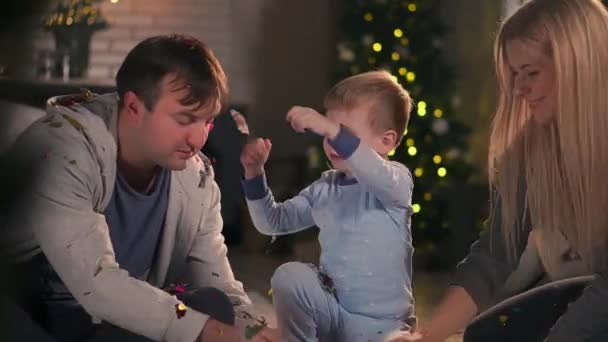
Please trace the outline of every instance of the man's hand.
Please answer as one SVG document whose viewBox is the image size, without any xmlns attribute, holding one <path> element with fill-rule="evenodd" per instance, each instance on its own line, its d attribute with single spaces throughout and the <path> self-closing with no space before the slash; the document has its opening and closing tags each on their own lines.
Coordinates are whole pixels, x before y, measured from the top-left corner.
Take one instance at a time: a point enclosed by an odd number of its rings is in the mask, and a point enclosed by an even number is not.
<svg viewBox="0 0 608 342">
<path fill-rule="evenodd" d="M 209 319 L 206 323 L 200 336 L 197 342 L 244 342 L 248 341 L 253 342 L 279 342 L 279 335 L 277 329 L 266 327 L 261 330 L 254 336 L 251 339 L 247 340 L 243 331 L 237 327 L 227 325 L 213 319 Z"/>
<path fill-rule="evenodd" d="M 309 130 L 317 134 L 330 139 L 335 139 L 340 129 L 339 124 L 330 120 L 313 109 L 305 107 L 295 106 L 289 110 L 286 118 L 288 122 L 294 130 L 301 133 Z"/>
<path fill-rule="evenodd" d="M 240 329 L 227 325 L 216 320 L 210 318 L 206 323 L 200 336 L 197 342 L 245 342 L 246 340 L 243 333 Z"/>
<path fill-rule="evenodd" d="M 268 159 L 272 145 L 269 139 L 256 138 L 245 145 L 242 150 L 240 159 L 244 170 L 245 179 L 251 179 L 264 173 L 264 165 Z"/>
</svg>

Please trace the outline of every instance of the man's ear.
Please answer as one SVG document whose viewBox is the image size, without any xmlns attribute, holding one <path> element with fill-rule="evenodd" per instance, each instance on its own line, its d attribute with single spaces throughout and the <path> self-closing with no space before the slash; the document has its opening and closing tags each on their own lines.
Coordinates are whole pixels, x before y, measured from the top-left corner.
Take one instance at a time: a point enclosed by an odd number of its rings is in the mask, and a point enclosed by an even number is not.
<svg viewBox="0 0 608 342">
<path fill-rule="evenodd" d="M 138 124 L 143 120 L 143 116 L 146 114 L 147 110 L 143 101 L 132 91 L 127 91 L 124 96 L 123 101 L 123 106 L 122 111 L 128 120 L 128 121 Z"/>
</svg>

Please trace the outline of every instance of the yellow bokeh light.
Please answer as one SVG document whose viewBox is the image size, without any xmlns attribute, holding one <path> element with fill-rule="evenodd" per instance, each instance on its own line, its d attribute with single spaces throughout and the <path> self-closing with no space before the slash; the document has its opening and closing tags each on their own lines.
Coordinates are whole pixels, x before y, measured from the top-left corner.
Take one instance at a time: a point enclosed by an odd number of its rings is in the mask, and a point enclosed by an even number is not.
<svg viewBox="0 0 608 342">
<path fill-rule="evenodd" d="M 432 199 L 432 194 L 428 192 L 424 194 L 424 200 L 427 201 L 431 201 Z"/>
<path fill-rule="evenodd" d="M 417 177 L 421 177 L 423 174 L 424 173 L 422 168 L 416 168 L 414 171 L 415 176 Z"/>
<path fill-rule="evenodd" d="M 421 206 L 418 204 L 413 204 L 412 207 L 414 213 L 419 213 L 421 210 Z"/>
<path fill-rule="evenodd" d="M 440 164 L 442 160 L 442 157 L 439 155 L 435 155 L 433 158 L 433 162 L 436 164 Z"/>
<path fill-rule="evenodd" d="M 443 114 L 442 110 L 438 108 L 439 109 L 435 109 L 433 114 L 436 118 L 440 118 L 444 115 Z"/>
<path fill-rule="evenodd" d="M 446 176 L 447 172 L 446 168 L 442 167 L 440 167 L 439 169 L 438 167 L 437 173 L 439 177 L 444 177 Z"/>
<path fill-rule="evenodd" d="M 404 44 L 404 46 L 409 44 L 409 40 L 405 37 L 403 37 L 400 41 L 403 46 Z"/>
<path fill-rule="evenodd" d="M 411 12 L 415 12 L 417 9 L 417 7 L 415 3 L 410 3 L 408 6 L 408 10 Z"/>
<path fill-rule="evenodd" d="M 400 54 L 396 52 L 393 52 L 391 55 L 392 60 L 394 61 L 398 61 L 400 58 Z"/>
<path fill-rule="evenodd" d="M 420 108 L 425 108 L 426 110 L 427 105 L 425 101 L 419 101 L 417 106 Z"/>
<path fill-rule="evenodd" d="M 376 42 L 377 43 L 373 43 L 372 48 L 375 52 L 380 52 L 382 49 L 382 45 L 380 43 Z"/>
<path fill-rule="evenodd" d="M 411 156 L 415 156 L 417 153 L 417 148 L 414 146 L 412 146 L 408 148 L 408 154 Z"/>
<path fill-rule="evenodd" d="M 397 28 L 398 29 L 395 29 L 393 33 L 396 38 L 401 38 L 403 35 L 403 31 L 401 29 Z"/>
<path fill-rule="evenodd" d="M 368 22 L 371 22 L 373 19 L 373 14 L 369 12 L 364 14 L 364 20 Z"/>
<path fill-rule="evenodd" d="M 396 151 L 394 148 L 393 150 L 392 150 L 388 152 L 388 156 L 394 156 Z"/>
<path fill-rule="evenodd" d="M 426 114 L 427 113 L 425 108 L 421 107 L 419 107 L 417 111 L 417 114 L 422 117 L 424 117 Z"/>
<path fill-rule="evenodd" d="M 415 74 L 411 71 L 407 73 L 406 76 L 407 81 L 412 82 L 415 80 Z"/>
<path fill-rule="evenodd" d="M 392 78 L 394 82 L 398 82 L 398 77 L 394 75 L 391 74 L 391 78 Z"/>
<path fill-rule="evenodd" d="M 408 70 L 404 67 L 400 67 L 398 70 L 398 73 L 402 76 L 406 75 L 407 71 Z"/>
<path fill-rule="evenodd" d="M 414 139 L 412 138 L 410 138 L 406 140 L 406 146 L 410 147 L 413 146 L 414 146 Z"/>
</svg>

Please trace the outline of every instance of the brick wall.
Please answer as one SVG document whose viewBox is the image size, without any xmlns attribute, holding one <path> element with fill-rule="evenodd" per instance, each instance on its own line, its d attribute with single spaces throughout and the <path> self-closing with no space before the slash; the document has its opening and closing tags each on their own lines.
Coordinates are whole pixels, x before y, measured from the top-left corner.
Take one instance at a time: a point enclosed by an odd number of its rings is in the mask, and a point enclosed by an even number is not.
<svg viewBox="0 0 608 342">
<path fill-rule="evenodd" d="M 107 30 L 97 33 L 93 40 L 92 45 L 91 67 L 89 71 L 90 77 L 112 77 L 126 54 L 136 43 L 152 35 L 171 33 L 177 32 L 190 34 L 207 42 L 226 66 L 230 64 L 230 25 L 231 19 L 230 1 L 218 0 L 120 0 L 115 4 L 108 1 L 102 2 L 101 9 L 111 20 L 111 27 Z"/>
<path fill-rule="evenodd" d="M 233 20 L 232 13 L 232 1 L 228 0 L 120 0 L 116 3 L 107 0 L 100 3 L 101 12 L 110 19 L 110 27 L 94 34 L 91 44 L 91 52 L 90 67 L 87 74 L 89 78 L 111 81 L 127 52 L 138 42 L 150 36 L 159 34 L 178 33 L 185 33 L 190 34 L 206 42 L 214 51 L 232 78 L 232 68 L 234 64 L 231 58 L 231 49 L 233 32 L 230 26 Z M 40 31 L 36 36 L 35 44 L 38 49 L 52 49 L 54 42 L 52 36 L 48 33 Z"/>
<path fill-rule="evenodd" d="M 191 34 L 206 42 L 216 53 L 229 77 L 232 103 L 246 106 L 251 118 L 250 123 L 256 134 L 282 142 L 273 148 L 273 156 L 289 157 L 293 155 L 303 155 L 306 145 L 318 139 L 309 135 L 297 135 L 286 127 L 284 117 L 290 106 L 297 104 L 319 107 L 325 92 L 330 85 L 330 68 L 334 47 L 333 43 L 334 23 L 332 17 L 332 1 L 320 0 L 120 0 L 116 3 L 106 0 L 100 4 L 102 13 L 110 17 L 111 25 L 109 29 L 95 33 L 92 40 L 89 78 L 106 79 L 106 83 L 110 83 L 118 67 L 128 51 L 139 41 L 151 35 L 177 32 Z M 54 40 L 50 34 L 39 30 L 34 39 L 36 49 L 54 49 Z"/>
</svg>

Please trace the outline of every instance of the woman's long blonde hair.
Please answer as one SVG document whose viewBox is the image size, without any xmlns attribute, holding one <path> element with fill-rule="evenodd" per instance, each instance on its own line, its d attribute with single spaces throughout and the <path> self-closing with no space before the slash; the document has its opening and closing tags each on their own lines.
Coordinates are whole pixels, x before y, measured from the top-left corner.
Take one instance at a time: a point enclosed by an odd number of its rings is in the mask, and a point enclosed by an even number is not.
<svg viewBox="0 0 608 342">
<path fill-rule="evenodd" d="M 515 257 L 519 235 L 528 223 L 536 229 L 552 231 L 559 229 L 592 272 L 606 262 L 608 254 L 608 13 L 599 0 L 531 0 L 503 23 L 495 44 L 495 61 L 500 90 L 499 104 L 491 130 L 489 158 L 489 176 L 492 194 L 492 220 L 500 220 L 496 226 L 500 226 L 512 256 Z M 506 57 L 506 44 L 513 40 L 519 40 L 543 52 L 553 60 L 556 75 L 557 109 L 554 120 L 550 124 L 541 125 L 530 119 L 529 110 L 520 97 L 514 96 L 514 81 Z M 502 212 L 496 216 L 497 208 Z"/>
</svg>

